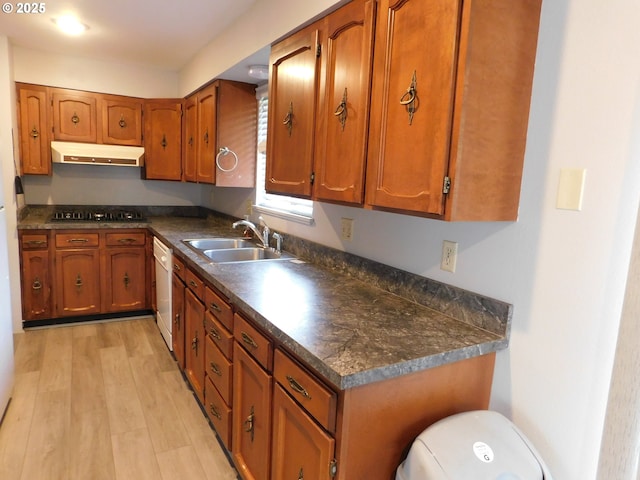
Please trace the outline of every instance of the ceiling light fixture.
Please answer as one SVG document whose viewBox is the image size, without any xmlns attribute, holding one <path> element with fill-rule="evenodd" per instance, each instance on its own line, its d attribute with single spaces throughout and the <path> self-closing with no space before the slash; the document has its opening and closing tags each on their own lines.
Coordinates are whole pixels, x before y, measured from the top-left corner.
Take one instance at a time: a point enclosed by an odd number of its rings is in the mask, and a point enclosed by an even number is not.
<svg viewBox="0 0 640 480">
<path fill-rule="evenodd" d="M 80 22 L 76 17 L 69 15 L 65 15 L 60 17 L 52 19 L 55 24 L 65 33 L 69 35 L 79 35 L 88 29 L 86 25 Z"/>
<path fill-rule="evenodd" d="M 262 80 L 268 79 L 269 67 L 265 65 L 253 65 L 249 67 L 248 73 L 249 77 Z"/>
</svg>

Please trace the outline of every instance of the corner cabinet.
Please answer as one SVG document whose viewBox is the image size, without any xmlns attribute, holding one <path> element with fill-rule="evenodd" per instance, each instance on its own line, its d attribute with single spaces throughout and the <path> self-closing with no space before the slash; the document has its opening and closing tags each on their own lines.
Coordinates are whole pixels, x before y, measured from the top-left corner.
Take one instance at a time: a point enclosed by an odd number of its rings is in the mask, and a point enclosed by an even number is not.
<svg viewBox="0 0 640 480">
<path fill-rule="evenodd" d="M 182 99 L 161 99 L 159 100 L 146 100 L 144 106 L 144 143 L 145 151 L 144 174 L 145 179 L 181 181 L 182 177 L 182 163 L 181 159 L 182 147 Z"/>
</svg>

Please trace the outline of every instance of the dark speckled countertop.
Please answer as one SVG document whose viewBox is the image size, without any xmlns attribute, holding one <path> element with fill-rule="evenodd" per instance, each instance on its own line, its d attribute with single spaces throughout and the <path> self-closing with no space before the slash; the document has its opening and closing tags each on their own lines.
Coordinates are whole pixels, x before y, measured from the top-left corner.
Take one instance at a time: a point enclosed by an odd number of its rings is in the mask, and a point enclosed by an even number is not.
<svg viewBox="0 0 640 480">
<path fill-rule="evenodd" d="M 185 245 L 182 239 L 218 236 L 237 236 L 240 232 L 230 228 L 231 218 L 220 215 L 178 217 L 162 210 L 152 211 L 146 223 L 48 223 L 50 207 L 27 207 L 18 223 L 18 229 L 96 228 L 148 228 L 165 243 L 197 273 L 228 297 L 231 303 L 303 360 L 337 389 L 345 389 L 507 348 L 511 315 L 511 305 L 410 274 L 368 260 L 287 236 L 282 248 L 298 256 L 299 260 L 213 264 Z"/>
</svg>

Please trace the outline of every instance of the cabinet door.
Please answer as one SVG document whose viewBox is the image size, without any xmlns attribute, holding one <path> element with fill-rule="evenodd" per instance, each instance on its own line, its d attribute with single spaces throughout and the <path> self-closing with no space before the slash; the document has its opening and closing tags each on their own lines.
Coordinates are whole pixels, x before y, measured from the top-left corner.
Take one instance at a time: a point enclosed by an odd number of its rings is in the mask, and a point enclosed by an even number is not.
<svg viewBox="0 0 640 480">
<path fill-rule="evenodd" d="M 97 95 L 87 92 L 83 92 L 59 89 L 52 89 L 53 118 L 54 136 L 55 140 L 96 143 L 97 139 Z"/>
<path fill-rule="evenodd" d="M 184 177 L 184 181 L 197 182 L 197 144 L 196 140 L 197 134 L 197 95 L 195 94 L 186 99 L 184 105 L 183 140 L 183 155 Z"/>
<path fill-rule="evenodd" d="M 51 175 L 51 153 L 49 139 L 50 126 L 48 97 L 47 88 L 33 85 L 18 85 L 20 156 L 23 174 L 30 174 Z"/>
<path fill-rule="evenodd" d="M 372 92 L 366 191 L 367 205 L 430 214 L 443 214 L 443 183 L 448 166 L 453 107 L 454 79 L 456 67 L 461 6 L 461 0 L 380 0 L 378 7 L 376 30 Z"/>
<path fill-rule="evenodd" d="M 291 479 L 330 480 L 335 477 L 332 474 L 335 443 L 334 439 L 318 426 L 283 390 L 277 383 L 274 389 L 272 455 L 272 479 Z"/>
<path fill-rule="evenodd" d="M 346 203 L 362 204 L 364 199 L 364 179 L 367 149 L 367 139 L 373 46 L 373 33 L 375 9 L 375 0 L 355 0 L 330 15 L 325 19 L 327 35 L 323 45 L 321 98 L 319 104 L 319 123 L 318 140 L 316 144 L 314 197 L 321 200 L 328 200 Z"/>
<path fill-rule="evenodd" d="M 237 343 L 234 348 L 233 433 L 232 439 L 234 460 L 241 475 L 245 480 L 261 480 L 269 478 L 270 460 L 272 377 L 265 371 Z"/>
<path fill-rule="evenodd" d="M 22 282 L 22 309 L 24 320 L 44 319 L 52 317 L 51 298 L 50 265 L 49 250 L 35 250 L 31 251 L 27 250 L 22 252 L 21 278 Z"/>
<path fill-rule="evenodd" d="M 317 25 L 313 24 L 272 47 L 270 58 L 270 83 L 266 175 L 266 191 L 270 193 L 280 193 L 293 196 L 310 197 L 311 191 L 313 152 L 316 111 L 316 95 L 318 84 L 318 56 L 320 32 Z"/>
<path fill-rule="evenodd" d="M 184 310 L 185 288 L 184 284 L 176 274 L 172 274 L 172 319 L 173 323 L 172 330 L 172 344 L 175 357 L 179 366 L 183 371 L 185 368 L 185 314 Z"/>
<path fill-rule="evenodd" d="M 55 286 L 56 312 L 58 316 L 64 316 L 100 313 L 100 300 L 99 253 L 98 249 L 87 249 L 63 250 L 55 251 L 56 266 L 55 270 L 56 282 Z"/>
<path fill-rule="evenodd" d="M 104 255 L 104 261 L 101 278 L 103 279 L 102 297 L 104 302 L 103 311 L 108 312 L 141 310 L 146 307 L 146 258 L 144 246 L 133 248 L 107 248 Z"/>
<path fill-rule="evenodd" d="M 198 92 L 197 97 L 198 132 L 197 141 L 197 182 L 215 184 L 215 151 L 217 134 L 216 133 L 217 99 L 217 82 Z"/>
<path fill-rule="evenodd" d="M 255 176 L 257 145 L 257 101 L 255 91 L 256 85 L 224 80 L 219 80 L 217 100 L 218 105 L 217 126 L 216 169 L 215 180 L 216 186 L 255 187 Z"/>
<path fill-rule="evenodd" d="M 135 146 L 142 145 L 142 109 L 143 101 L 141 100 L 111 96 L 103 96 L 101 104 L 101 128 L 102 142 L 106 144 L 128 145 Z"/>
<path fill-rule="evenodd" d="M 205 343 L 204 320 L 205 310 L 204 306 L 191 290 L 185 289 L 185 312 L 186 336 L 185 355 L 186 359 L 185 371 L 188 379 L 193 389 L 201 403 L 205 403 L 203 394 L 205 374 L 204 364 L 205 360 Z"/>
<path fill-rule="evenodd" d="M 145 150 L 145 178 L 161 180 L 181 180 L 182 176 L 181 151 L 181 130 L 182 100 L 154 100 L 145 102 L 144 142 Z"/>
</svg>

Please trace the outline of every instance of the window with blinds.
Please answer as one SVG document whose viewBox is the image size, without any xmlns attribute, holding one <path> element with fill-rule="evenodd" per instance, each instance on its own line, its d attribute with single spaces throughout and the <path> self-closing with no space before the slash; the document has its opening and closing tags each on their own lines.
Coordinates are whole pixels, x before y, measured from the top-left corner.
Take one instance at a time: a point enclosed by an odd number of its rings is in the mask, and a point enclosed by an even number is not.
<svg viewBox="0 0 640 480">
<path fill-rule="evenodd" d="M 310 200 L 302 199 L 280 195 L 268 194 L 265 190 L 266 166 L 266 150 L 267 128 L 268 106 L 268 90 L 266 86 L 257 89 L 258 109 L 258 148 L 256 172 L 256 199 L 254 208 L 259 211 L 275 216 L 309 224 L 313 223 L 312 215 L 313 211 L 313 202 Z"/>
</svg>

